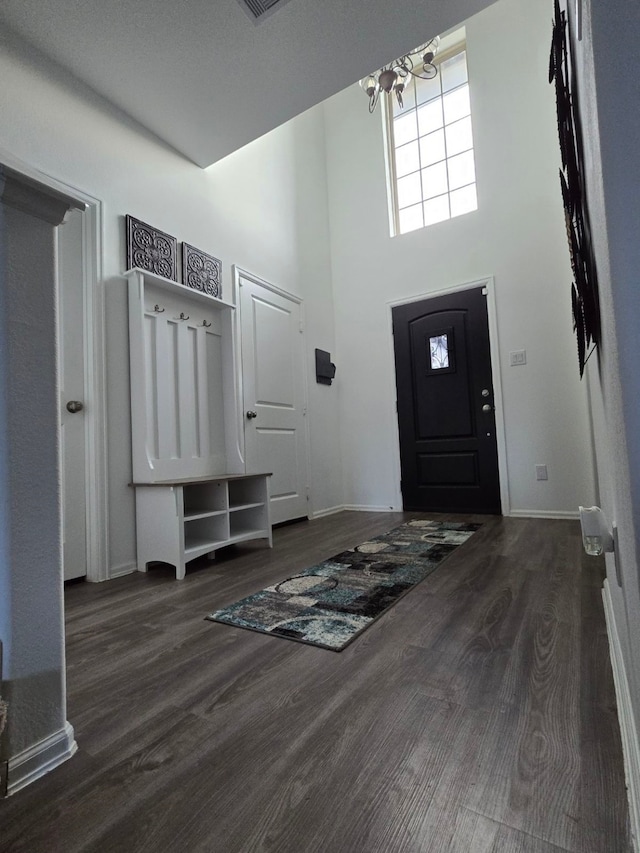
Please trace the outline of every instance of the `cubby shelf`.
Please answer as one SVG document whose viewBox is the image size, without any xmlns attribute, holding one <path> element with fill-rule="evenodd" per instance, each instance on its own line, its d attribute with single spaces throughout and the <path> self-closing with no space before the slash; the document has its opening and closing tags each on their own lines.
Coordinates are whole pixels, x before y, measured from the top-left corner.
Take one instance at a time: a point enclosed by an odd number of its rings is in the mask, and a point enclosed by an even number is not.
<svg viewBox="0 0 640 853">
<path fill-rule="evenodd" d="M 227 514 L 227 510 L 218 510 L 214 511 L 209 511 L 189 513 L 185 512 L 184 517 L 184 521 L 187 522 L 197 520 L 203 518 L 208 518 L 218 516 L 222 516 Z"/>
<path fill-rule="evenodd" d="M 228 544 L 232 544 L 237 543 L 244 541 L 249 541 L 255 539 L 260 538 L 261 534 L 258 530 L 248 530 L 248 531 L 231 536 L 229 540 Z"/>
<path fill-rule="evenodd" d="M 261 503 L 250 503 L 244 504 L 234 505 L 229 507 L 229 512 L 237 512 L 250 509 L 261 506 Z"/>
<path fill-rule="evenodd" d="M 184 550 L 185 558 L 185 562 L 207 553 L 213 552 L 219 548 L 224 546 L 230 544 L 230 540 L 215 540 L 200 539 L 192 541 L 186 541 Z"/>
<path fill-rule="evenodd" d="M 166 562 L 176 567 L 176 579 L 184 579 L 186 562 L 206 554 L 213 557 L 216 550 L 230 544 L 263 538 L 272 546 L 269 500 L 269 473 L 246 475 L 221 475 L 190 480 L 168 480 L 151 483 L 132 483 L 136 490 L 137 540 L 138 571 L 147 571 L 148 564 L 155 561 Z"/>
</svg>

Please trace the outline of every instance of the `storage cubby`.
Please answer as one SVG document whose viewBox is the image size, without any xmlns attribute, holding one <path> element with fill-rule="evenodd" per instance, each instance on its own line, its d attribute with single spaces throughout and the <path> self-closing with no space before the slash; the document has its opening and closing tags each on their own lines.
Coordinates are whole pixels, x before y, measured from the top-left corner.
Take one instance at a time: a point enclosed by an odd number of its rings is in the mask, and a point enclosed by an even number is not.
<svg viewBox="0 0 640 853">
<path fill-rule="evenodd" d="M 227 489 L 224 482 L 217 480 L 211 482 L 192 484 L 183 489 L 185 520 L 198 518 L 204 515 L 208 516 L 217 513 L 226 513 L 228 508 Z"/>
<path fill-rule="evenodd" d="M 231 511 L 265 503 L 264 483 L 254 479 L 241 479 L 229 482 L 229 506 Z"/>
<path fill-rule="evenodd" d="M 131 484 L 136 488 L 137 549 L 138 571 L 146 571 L 150 562 L 165 562 L 175 566 L 177 580 L 185 577 L 186 563 L 205 554 L 213 557 L 216 550 L 230 544 L 261 538 L 267 539 L 270 547 L 272 542 L 269 502 L 269 474 L 221 476 L 191 480 L 159 481 L 152 484 L 140 483 Z"/>
<path fill-rule="evenodd" d="M 214 516 L 202 517 L 192 521 L 185 518 L 184 537 L 184 546 L 187 559 L 192 559 L 202 554 L 212 552 L 229 541 L 229 520 L 227 514 L 218 514 Z"/>
<path fill-rule="evenodd" d="M 264 528 L 265 518 L 265 504 L 258 504 L 248 508 L 240 509 L 229 514 L 230 536 L 230 540 L 235 541 L 256 538 L 259 531 Z"/>
</svg>

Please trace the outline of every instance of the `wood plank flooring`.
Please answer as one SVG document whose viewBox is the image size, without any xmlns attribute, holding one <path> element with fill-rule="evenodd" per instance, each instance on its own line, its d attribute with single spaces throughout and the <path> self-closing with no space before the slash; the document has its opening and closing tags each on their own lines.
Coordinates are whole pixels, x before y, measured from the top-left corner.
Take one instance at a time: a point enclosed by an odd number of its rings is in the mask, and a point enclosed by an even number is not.
<svg viewBox="0 0 640 853">
<path fill-rule="evenodd" d="M 603 562 L 583 555 L 578 522 L 463 516 L 429 516 L 483 522 L 480 531 L 343 652 L 332 652 L 203 620 L 207 613 L 398 524 L 409 514 L 348 513 L 276 529 L 272 552 L 257 542 L 227 550 L 213 563 L 192 564 L 183 583 L 165 566 L 100 585 L 78 584 L 67 588 L 68 718 L 75 728 L 80 751 L 72 760 L 17 795 L 0 802 L 0 850 L 4 853 L 193 853 L 610 853 L 630 852 L 621 747 L 601 597 Z"/>
</svg>

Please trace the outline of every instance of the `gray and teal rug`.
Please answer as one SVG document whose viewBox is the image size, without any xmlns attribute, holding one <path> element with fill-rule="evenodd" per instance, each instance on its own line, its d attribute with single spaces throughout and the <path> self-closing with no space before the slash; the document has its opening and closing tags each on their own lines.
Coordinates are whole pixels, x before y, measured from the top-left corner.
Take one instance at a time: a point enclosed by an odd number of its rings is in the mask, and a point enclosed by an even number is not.
<svg viewBox="0 0 640 853">
<path fill-rule="evenodd" d="M 412 588 L 435 570 L 440 563 L 468 539 L 482 525 L 475 523 L 438 522 L 427 520 L 414 520 L 305 570 L 299 574 L 260 591 L 206 617 L 210 620 L 290 639 L 339 652 Z"/>
</svg>

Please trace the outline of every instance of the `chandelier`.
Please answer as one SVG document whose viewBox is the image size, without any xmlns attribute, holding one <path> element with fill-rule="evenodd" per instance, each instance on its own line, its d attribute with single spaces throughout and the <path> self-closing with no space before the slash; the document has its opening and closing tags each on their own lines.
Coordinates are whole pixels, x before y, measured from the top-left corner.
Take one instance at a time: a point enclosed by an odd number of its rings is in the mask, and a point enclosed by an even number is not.
<svg viewBox="0 0 640 853">
<path fill-rule="evenodd" d="M 369 98 L 369 112 L 373 114 L 382 91 L 388 95 L 395 94 L 400 108 L 403 108 L 403 93 L 410 80 L 411 76 L 429 80 L 436 77 L 438 72 L 434 61 L 441 39 L 437 36 L 364 78 L 360 81 L 360 85 Z"/>
</svg>

